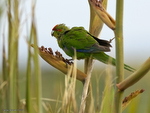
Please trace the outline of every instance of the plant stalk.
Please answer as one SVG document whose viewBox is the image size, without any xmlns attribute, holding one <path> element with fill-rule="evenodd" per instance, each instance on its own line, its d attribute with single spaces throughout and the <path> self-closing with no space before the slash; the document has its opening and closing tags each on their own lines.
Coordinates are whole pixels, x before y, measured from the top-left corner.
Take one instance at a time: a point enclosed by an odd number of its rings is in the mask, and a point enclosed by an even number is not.
<svg viewBox="0 0 150 113">
<path fill-rule="evenodd" d="M 116 83 L 120 83 L 124 78 L 124 59 L 123 54 L 124 56 L 123 51 L 123 0 L 117 0 L 116 9 L 116 21 L 115 32 L 114 30 L 115 34 L 116 48 L 116 74 L 117 80 L 116 78 Z M 116 88 L 115 103 L 115 109 L 116 113 L 121 113 L 122 111 L 122 104 L 123 94 L 124 92 L 122 91 L 118 92 L 117 86 Z"/>
<path fill-rule="evenodd" d="M 18 83 L 18 46 L 19 32 L 19 28 L 20 24 L 19 19 L 19 1 L 17 0 L 13 0 L 15 1 L 8 1 L 9 5 L 8 8 L 9 6 L 8 17 L 9 28 L 8 43 L 9 44 L 8 51 L 8 66 L 9 80 L 8 84 L 9 82 L 9 100 L 10 98 L 9 107 L 11 109 L 15 109 L 19 108 L 19 94 L 18 90 L 19 92 Z"/>
<path fill-rule="evenodd" d="M 137 82 L 143 77 L 145 76 L 143 75 L 147 75 L 146 74 L 150 69 L 150 56 L 143 64 L 141 67 L 128 77 L 124 80 L 118 84 L 117 85 L 118 89 L 121 90 L 121 91 L 126 89 Z"/>
<path fill-rule="evenodd" d="M 87 58 L 86 60 L 85 58 L 84 71 L 86 75 L 87 73 L 87 76 L 85 80 L 83 90 L 81 102 L 80 109 L 79 113 L 84 113 L 84 112 L 88 113 L 89 111 L 89 109 L 92 104 L 92 88 L 90 86 L 91 73 L 92 71 L 94 62 L 93 59 L 89 58 Z M 97 10 L 92 7 L 94 7 L 93 5 L 95 4 L 91 4 L 91 2 L 92 1 L 88 0 L 90 7 L 90 23 L 89 32 L 93 35 L 97 37 L 98 37 L 101 31 L 103 26 L 103 22 L 97 14 L 96 11 Z M 107 0 L 103 0 L 101 4 L 104 6 L 105 9 L 107 6 Z M 87 96 L 88 94 L 88 98 Z"/>
<path fill-rule="evenodd" d="M 42 96 L 42 92 L 41 83 L 42 85 L 41 80 L 41 73 L 39 60 L 38 56 L 39 52 L 39 50 L 37 46 L 38 45 L 37 34 L 36 26 L 35 21 L 35 13 L 34 15 L 35 11 L 35 0 L 32 5 L 32 21 L 33 35 L 34 49 L 34 53 L 33 57 L 34 63 L 34 72 L 35 76 L 34 74 L 36 88 L 35 89 L 36 93 L 36 97 L 37 101 L 36 99 L 37 111 L 40 113 L 42 113 L 43 112 L 42 107 L 42 102 L 41 100 Z"/>
</svg>

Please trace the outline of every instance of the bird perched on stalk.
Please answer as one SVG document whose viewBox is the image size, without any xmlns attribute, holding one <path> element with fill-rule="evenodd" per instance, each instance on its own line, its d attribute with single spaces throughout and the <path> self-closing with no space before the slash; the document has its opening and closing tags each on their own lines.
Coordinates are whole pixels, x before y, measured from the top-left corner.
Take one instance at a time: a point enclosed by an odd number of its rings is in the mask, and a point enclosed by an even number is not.
<svg viewBox="0 0 150 113">
<path fill-rule="evenodd" d="M 116 64 L 116 59 L 115 59 L 108 55 L 103 52 L 109 52 L 111 46 L 109 41 L 105 40 L 99 39 L 91 34 L 82 27 L 73 27 L 70 29 L 64 24 L 57 24 L 52 30 L 51 35 L 55 37 L 57 40 L 59 46 L 68 56 L 73 57 L 74 57 L 74 50 L 76 50 L 76 55 L 77 59 L 83 59 L 91 57 L 94 59 L 96 59 L 106 64 L 110 64 L 115 66 Z M 133 72 L 135 69 L 125 64 L 124 63 L 124 68 L 129 71 Z"/>
</svg>

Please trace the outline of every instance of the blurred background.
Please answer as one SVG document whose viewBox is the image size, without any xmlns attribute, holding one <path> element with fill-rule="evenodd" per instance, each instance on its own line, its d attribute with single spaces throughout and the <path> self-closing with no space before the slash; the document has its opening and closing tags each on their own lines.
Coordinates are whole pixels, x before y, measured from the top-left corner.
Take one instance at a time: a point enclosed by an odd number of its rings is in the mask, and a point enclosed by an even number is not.
<svg viewBox="0 0 150 113">
<path fill-rule="evenodd" d="M 61 52 L 65 58 L 69 58 L 58 46 L 55 38 L 51 36 L 51 31 L 53 27 L 57 24 L 63 23 L 70 27 L 79 26 L 83 26 L 87 30 L 89 29 L 90 13 L 89 7 L 88 0 L 47 0 L 41 1 L 43 0 L 36 0 L 36 7 L 35 12 L 37 29 L 38 33 L 38 45 L 40 46 L 51 47 L 55 51 L 57 50 Z M 149 15 L 150 7 L 149 8 L 150 1 L 148 0 L 143 1 L 139 0 L 125 0 L 124 3 L 124 21 L 123 25 L 124 35 L 124 59 L 125 63 L 137 69 L 150 55 L 150 34 L 149 30 L 150 26 L 150 13 Z M 31 4 L 32 4 L 31 0 L 22 0 L 19 8 L 22 16 L 20 18 L 21 24 L 20 33 L 21 33 L 19 41 L 19 70 L 20 84 L 21 98 L 23 99 L 25 96 L 25 91 L 26 71 L 28 51 L 26 39 L 29 35 L 29 31 L 31 20 Z M 42 84 L 43 98 L 59 99 L 63 95 L 64 83 L 64 74 L 58 71 L 43 60 L 39 56 L 42 73 Z M 137 100 L 141 102 L 139 106 L 138 113 L 145 105 L 146 107 L 148 102 L 149 96 L 148 98 L 150 84 L 148 80 L 150 80 L 150 73 L 148 73 L 141 81 L 137 83 L 131 88 L 129 88 L 125 94 L 128 95 L 133 91 L 137 90 L 142 88 L 146 90 Z M 0 24 L 0 55 L 0 76 L 2 72 L 2 50 L 3 36 L 5 39 L 5 43 L 7 48 L 7 36 L 8 32 L 7 27 L 8 27 L 7 18 L 7 7 L 4 7 L 4 12 Z M 97 76 L 98 76 L 105 70 L 107 66 L 97 61 L 96 60 L 95 65 L 93 72 L 92 80 L 95 81 Z M 107 40 L 111 40 L 114 36 L 113 32 L 105 25 L 104 25 L 101 33 L 100 38 Z M 116 1 L 114 0 L 108 0 L 108 4 L 107 9 L 108 12 L 115 20 Z M 82 90 L 82 84 L 77 80 L 77 92 L 76 96 L 80 102 Z M 112 45 L 111 52 L 107 53 L 115 58 L 115 40 L 113 40 Z M 78 69 L 83 70 L 84 62 L 85 61 L 81 60 L 77 62 L 78 64 Z M 100 80 L 100 90 L 102 95 L 103 85 L 103 75 Z M 112 67 L 112 73 L 115 74 L 115 69 L 116 68 Z M 93 87 L 96 87 L 96 83 L 92 81 Z M 125 71 L 126 76 L 132 73 Z M 52 107 L 54 111 L 56 102 Z M 1 0 L 1 3 L 5 1 Z M 96 92 L 96 90 L 92 89 Z M 124 111 L 127 112 L 128 110 Z"/>
</svg>

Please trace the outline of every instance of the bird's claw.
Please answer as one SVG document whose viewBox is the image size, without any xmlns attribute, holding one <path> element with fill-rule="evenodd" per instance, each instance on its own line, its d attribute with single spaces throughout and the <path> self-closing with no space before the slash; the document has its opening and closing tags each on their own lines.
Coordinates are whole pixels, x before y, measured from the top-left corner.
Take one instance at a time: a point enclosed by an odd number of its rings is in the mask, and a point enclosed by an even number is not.
<svg viewBox="0 0 150 113">
<path fill-rule="evenodd" d="M 66 63 L 66 68 L 68 68 L 68 63 L 70 65 L 74 63 L 69 61 L 72 61 L 74 59 L 67 59 L 63 61 Z"/>
</svg>

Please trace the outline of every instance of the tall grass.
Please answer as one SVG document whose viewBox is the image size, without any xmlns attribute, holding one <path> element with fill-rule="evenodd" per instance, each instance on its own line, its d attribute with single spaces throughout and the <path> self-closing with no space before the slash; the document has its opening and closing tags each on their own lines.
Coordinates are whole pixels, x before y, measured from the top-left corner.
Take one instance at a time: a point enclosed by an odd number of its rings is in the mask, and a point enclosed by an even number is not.
<svg viewBox="0 0 150 113">
<path fill-rule="evenodd" d="M 20 1 L 18 0 L 7 0 L 9 1 L 5 1 L 7 5 L 7 9 L 8 29 L 8 41 L 7 43 L 8 47 L 7 54 L 5 48 L 5 37 L 3 37 L 3 74 L 2 72 L 3 77 L 1 83 L 1 97 L 2 97 L 0 102 L 1 104 L 1 110 L 9 112 L 13 111 L 20 112 L 25 111 L 29 113 L 33 113 L 34 111 L 42 113 L 41 94 L 41 75 L 39 61 L 38 59 L 37 36 L 35 23 L 34 10 L 35 3 L 33 3 L 32 13 L 33 15 L 32 16 L 31 33 L 29 41 L 27 42 L 29 49 L 29 53 L 28 51 L 29 57 L 28 56 L 27 75 L 27 90 L 26 107 L 22 107 L 24 106 L 22 102 L 20 100 L 19 86 L 19 82 L 18 71 L 19 73 L 18 64 L 18 49 L 20 33 L 20 29 L 21 25 L 20 23 L 21 13 L 19 9 Z M 35 92 L 36 101 L 34 102 L 36 106 L 34 107 L 32 103 L 33 103 L 31 99 L 35 90 L 36 94 Z M 30 48 L 32 40 L 35 46 L 33 54 L 31 51 L 31 48 Z M 31 82 L 31 78 L 32 76 L 35 80 L 35 88 L 32 87 Z M 34 72 L 33 70 L 32 72 L 33 68 L 31 68 L 31 58 L 33 58 L 34 64 Z M 35 108 L 34 110 L 33 112 L 33 108 Z"/>
<path fill-rule="evenodd" d="M 6 46 L 5 43 L 5 34 L 3 37 L 3 54 L 2 61 L 3 59 L 2 66 L 2 80 L 0 80 L 0 112 L 3 112 L 7 110 L 7 112 L 12 112 L 12 110 L 19 113 L 25 112 L 28 113 L 43 113 L 41 112 L 49 113 L 53 112 L 51 106 L 51 105 L 45 103 L 45 100 L 50 101 L 56 101 L 56 108 L 55 112 L 68 113 L 79 113 L 77 112 L 84 113 L 121 113 L 122 109 L 123 91 L 118 91 L 114 82 L 116 79 L 118 84 L 123 80 L 124 76 L 123 67 L 123 48 L 122 21 L 123 1 L 117 1 L 116 30 L 115 28 L 116 40 L 116 46 L 117 54 L 116 52 L 117 60 L 117 79 L 113 78 L 112 72 L 110 68 L 107 68 L 102 75 L 97 75 L 100 76 L 106 75 L 103 80 L 105 83 L 101 101 L 100 102 L 99 80 L 101 79 L 97 79 L 97 101 L 93 94 L 93 89 L 91 79 L 91 74 L 93 69 L 93 65 L 94 61 L 90 58 L 85 60 L 85 74 L 77 70 L 77 65 L 75 60 L 73 65 L 66 67 L 65 63 L 59 59 L 58 59 L 52 54 L 45 50 L 40 50 L 47 55 L 45 61 L 51 60 L 52 57 L 58 64 L 54 65 L 54 62 L 51 62 L 56 69 L 59 66 L 60 60 L 62 64 L 62 67 L 57 69 L 64 73 L 68 72 L 65 77 L 65 86 L 61 100 L 46 99 L 42 97 L 42 93 L 41 72 L 39 60 L 39 54 L 42 56 L 39 52 L 37 30 L 35 13 L 35 3 L 36 2 L 32 1 L 32 9 L 30 33 L 26 39 L 28 47 L 28 55 L 26 73 L 26 95 L 24 101 L 20 101 L 20 92 L 18 83 L 20 82 L 18 78 L 19 78 L 18 71 L 19 73 L 18 60 L 18 54 L 19 50 L 18 46 L 19 42 L 20 30 L 21 25 L 20 22 L 21 13 L 19 12 L 20 0 L 8 0 L 7 3 L 8 13 L 7 11 L 8 33 L 8 41 Z M 101 30 L 103 25 L 103 20 L 99 17 L 101 13 L 100 11 L 96 11 L 90 3 L 90 27 L 89 32 L 93 34 L 94 36 L 98 36 Z M 79 102 L 77 102 L 76 93 L 76 78 L 83 82 L 83 91 L 81 99 L 81 104 L 79 108 L 78 107 Z M 107 23 L 112 30 L 114 30 L 115 21 L 106 13 L 108 12 L 102 12 L 112 19 Z M 104 0 L 102 3 L 103 6 L 106 10 L 107 4 L 107 0 Z M 130 95 L 128 100 L 125 97 L 125 101 L 131 101 L 133 95 Z M 137 104 L 135 104 L 129 112 L 136 109 Z M 147 72 L 150 64 L 146 62 L 147 66 L 146 72 Z M 0 17 L 3 11 L 0 6 Z M 34 49 L 31 48 L 31 44 L 33 44 Z M 62 106 L 57 106 L 59 102 Z M 50 58 L 48 54 L 52 56 Z M 138 80 L 141 78 L 139 76 Z M 65 71 L 61 70 L 65 69 Z M 8 48 L 8 50 L 5 49 Z"/>
<path fill-rule="evenodd" d="M 71 112 L 78 113 L 77 102 L 76 103 L 75 93 L 76 79 L 76 72 L 77 74 L 76 69 L 77 66 L 76 65 L 76 60 L 75 60 L 74 65 L 71 66 L 68 72 L 67 76 L 65 76 L 65 89 L 63 98 L 62 103 L 61 111 L 65 113 L 69 113 Z M 72 69 L 73 71 L 73 75 L 70 73 L 72 73 Z M 77 58 L 73 58 L 75 59 Z M 72 75 L 72 77 L 70 76 Z"/>
</svg>

